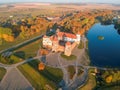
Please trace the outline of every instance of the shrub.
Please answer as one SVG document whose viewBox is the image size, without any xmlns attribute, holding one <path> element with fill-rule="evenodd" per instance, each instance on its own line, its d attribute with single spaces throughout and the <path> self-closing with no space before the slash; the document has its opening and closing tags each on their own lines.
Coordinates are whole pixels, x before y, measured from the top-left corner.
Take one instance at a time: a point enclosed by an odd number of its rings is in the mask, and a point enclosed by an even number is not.
<svg viewBox="0 0 120 90">
<path fill-rule="evenodd" d="M 112 79 L 112 75 L 110 75 L 106 77 L 106 81 L 107 83 L 111 83 Z"/>
<path fill-rule="evenodd" d="M 61 53 L 61 57 L 67 60 L 74 60 L 78 57 L 74 55 L 67 56 L 63 54 L 65 53 Z"/>
</svg>

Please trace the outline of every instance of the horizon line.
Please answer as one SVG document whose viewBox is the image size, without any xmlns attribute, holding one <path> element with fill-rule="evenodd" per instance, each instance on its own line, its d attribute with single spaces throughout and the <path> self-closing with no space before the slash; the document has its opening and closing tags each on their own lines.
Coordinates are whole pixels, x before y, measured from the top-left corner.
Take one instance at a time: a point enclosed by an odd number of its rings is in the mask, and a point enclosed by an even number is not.
<svg viewBox="0 0 120 90">
<path fill-rule="evenodd" d="M 106 3 L 94 2 L 46 2 L 34 1 L 36 2 L 30 1 L 32 2 L 4 2 L 0 3 L 1 4 L 8 4 L 21 3 L 44 3 L 57 4 L 113 4 L 120 5 L 120 3 Z"/>
</svg>

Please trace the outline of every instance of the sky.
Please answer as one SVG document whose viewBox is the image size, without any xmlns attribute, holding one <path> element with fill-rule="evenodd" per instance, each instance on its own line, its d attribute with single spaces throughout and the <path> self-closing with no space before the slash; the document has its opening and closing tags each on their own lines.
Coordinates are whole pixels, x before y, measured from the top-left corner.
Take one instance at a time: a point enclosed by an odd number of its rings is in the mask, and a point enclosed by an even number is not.
<svg viewBox="0 0 120 90">
<path fill-rule="evenodd" d="M 46 2 L 59 3 L 87 3 L 85 2 L 90 3 L 88 2 L 97 3 L 107 3 L 120 4 L 120 0 L 0 0 L 0 3 L 4 3 L 15 2 Z"/>
</svg>

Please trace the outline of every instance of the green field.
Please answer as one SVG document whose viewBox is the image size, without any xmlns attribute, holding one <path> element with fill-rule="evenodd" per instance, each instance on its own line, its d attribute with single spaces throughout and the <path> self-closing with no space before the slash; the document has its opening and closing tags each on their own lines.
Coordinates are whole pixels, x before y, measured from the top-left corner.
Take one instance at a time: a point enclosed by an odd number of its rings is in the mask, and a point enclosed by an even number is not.
<svg viewBox="0 0 120 90">
<path fill-rule="evenodd" d="M 0 62 L 4 64 L 10 64 L 8 65 L 15 64 L 22 61 L 22 59 L 14 54 L 10 55 L 12 56 L 6 57 L 2 57 L 0 54 Z"/>
<path fill-rule="evenodd" d="M 84 42 L 81 41 L 78 47 L 78 49 L 83 49 L 84 47 Z"/>
<path fill-rule="evenodd" d="M 6 72 L 6 70 L 5 69 L 0 67 L 0 81 L 1 81 Z"/>
<path fill-rule="evenodd" d="M 15 55 L 16 55 L 24 59 L 30 58 L 31 57 L 35 57 L 37 54 L 38 49 L 39 51 L 40 45 L 43 43 L 41 42 L 42 40 L 43 39 L 36 41 L 23 47 L 18 49 L 15 51 Z"/>
<path fill-rule="evenodd" d="M 68 70 L 70 78 L 71 79 L 72 79 L 75 73 L 75 67 L 73 66 L 68 66 Z"/>
<path fill-rule="evenodd" d="M 33 61 L 29 63 L 25 64 L 24 64 L 18 67 L 19 69 L 25 76 L 30 82 L 33 86 L 33 88 L 34 86 L 36 90 L 49 90 L 45 88 L 47 88 L 47 86 L 48 86 L 54 90 L 58 89 L 58 85 L 61 80 L 62 80 L 63 74 L 61 70 L 59 69 L 48 67 L 46 66 L 44 70 L 43 71 L 39 71 L 38 68 L 38 63 L 40 63 L 36 60 Z"/>
</svg>

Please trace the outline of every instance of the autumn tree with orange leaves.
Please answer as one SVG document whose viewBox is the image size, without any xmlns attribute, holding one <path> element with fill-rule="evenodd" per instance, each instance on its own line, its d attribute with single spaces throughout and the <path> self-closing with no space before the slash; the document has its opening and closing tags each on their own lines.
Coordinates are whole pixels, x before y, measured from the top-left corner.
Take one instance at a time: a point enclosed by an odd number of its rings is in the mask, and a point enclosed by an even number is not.
<svg viewBox="0 0 120 90">
<path fill-rule="evenodd" d="M 83 34 L 93 26 L 91 25 L 94 25 L 96 17 L 99 16 L 104 16 L 108 15 L 109 16 L 112 12 L 109 10 L 97 10 L 93 11 L 88 11 L 80 12 L 72 16 L 68 17 L 64 19 L 60 22 L 59 23 L 60 26 L 62 26 L 62 31 L 75 33 L 76 34 L 81 34 L 82 35 Z"/>
</svg>

